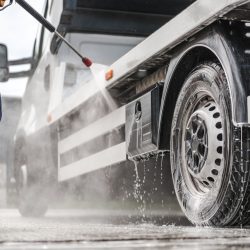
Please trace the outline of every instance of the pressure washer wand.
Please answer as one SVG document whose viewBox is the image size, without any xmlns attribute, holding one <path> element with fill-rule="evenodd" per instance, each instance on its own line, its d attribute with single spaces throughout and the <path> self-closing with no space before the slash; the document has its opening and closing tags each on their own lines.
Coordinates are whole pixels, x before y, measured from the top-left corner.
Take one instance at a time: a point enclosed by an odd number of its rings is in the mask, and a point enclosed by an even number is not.
<svg viewBox="0 0 250 250">
<path fill-rule="evenodd" d="M 92 61 L 88 58 L 83 56 L 58 32 L 54 26 L 50 23 L 41 15 L 34 9 L 24 0 L 16 0 L 16 4 L 17 3 L 30 14 L 39 22 L 52 33 L 53 33 L 58 37 L 71 49 L 80 57 L 83 63 L 86 67 L 90 67 L 92 65 Z"/>
</svg>

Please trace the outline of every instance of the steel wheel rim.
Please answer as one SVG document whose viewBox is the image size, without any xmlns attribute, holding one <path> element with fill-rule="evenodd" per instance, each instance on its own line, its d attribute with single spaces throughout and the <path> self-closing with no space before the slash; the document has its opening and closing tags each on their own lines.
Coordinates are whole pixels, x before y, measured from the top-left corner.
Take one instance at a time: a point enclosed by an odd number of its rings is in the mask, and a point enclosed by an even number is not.
<svg viewBox="0 0 250 250">
<path fill-rule="evenodd" d="M 185 115 L 182 123 L 181 150 L 181 154 L 182 161 L 181 168 L 185 180 L 185 184 L 192 194 L 200 196 L 204 196 L 209 192 L 220 186 L 223 169 L 223 154 L 224 148 L 223 141 L 224 135 L 222 117 L 219 105 L 215 101 L 211 94 L 204 91 L 205 92 L 194 93 L 189 99 L 187 103 Z M 197 99 L 193 100 L 195 96 Z"/>
</svg>

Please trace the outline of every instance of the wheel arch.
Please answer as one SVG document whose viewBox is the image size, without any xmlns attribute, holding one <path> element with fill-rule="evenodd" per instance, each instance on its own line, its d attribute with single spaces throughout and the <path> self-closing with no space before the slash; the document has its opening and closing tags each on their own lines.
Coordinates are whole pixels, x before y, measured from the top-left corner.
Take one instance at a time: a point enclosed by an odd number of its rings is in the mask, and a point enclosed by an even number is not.
<svg viewBox="0 0 250 250">
<path fill-rule="evenodd" d="M 206 31 L 192 42 L 175 52 L 168 68 L 163 91 L 159 121 L 158 140 L 158 145 L 160 150 L 170 150 L 170 137 L 172 120 L 176 102 L 180 91 L 184 83 L 186 78 L 198 64 L 206 61 L 210 61 L 214 60 L 220 63 L 225 72 L 229 86 L 232 108 L 232 121 L 234 124 L 247 122 L 247 91 L 244 85 L 239 62 L 239 58 L 242 56 L 239 51 L 235 52 L 235 47 L 227 36 L 228 34 L 219 27 L 214 28 Z"/>
</svg>

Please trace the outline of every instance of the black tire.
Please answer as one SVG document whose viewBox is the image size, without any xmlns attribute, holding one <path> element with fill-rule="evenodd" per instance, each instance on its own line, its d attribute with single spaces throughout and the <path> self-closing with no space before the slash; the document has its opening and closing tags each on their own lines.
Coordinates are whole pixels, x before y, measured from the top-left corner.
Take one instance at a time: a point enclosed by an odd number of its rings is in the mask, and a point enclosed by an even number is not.
<svg viewBox="0 0 250 250">
<path fill-rule="evenodd" d="M 27 164 L 25 154 L 20 151 L 16 153 L 15 168 L 15 174 L 17 194 L 17 207 L 20 213 L 24 217 L 41 217 L 45 215 L 47 211 L 48 207 L 48 193 L 45 192 L 48 190 L 48 183 L 45 182 L 46 178 L 43 172 L 45 171 L 33 170 Z"/>
<path fill-rule="evenodd" d="M 213 62 L 205 62 L 194 69 L 187 78 L 180 92 L 176 105 L 172 122 L 171 137 L 171 162 L 172 176 L 176 194 L 180 205 L 187 218 L 194 224 L 198 225 L 217 226 L 235 226 L 247 223 L 248 214 L 247 201 L 249 194 L 249 171 L 245 168 L 241 167 L 236 160 L 235 153 L 235 129 L 232 123 L 231 114 L 231 101 L 229 89 L 225 74 L 219 63 Z"/>
</svg>

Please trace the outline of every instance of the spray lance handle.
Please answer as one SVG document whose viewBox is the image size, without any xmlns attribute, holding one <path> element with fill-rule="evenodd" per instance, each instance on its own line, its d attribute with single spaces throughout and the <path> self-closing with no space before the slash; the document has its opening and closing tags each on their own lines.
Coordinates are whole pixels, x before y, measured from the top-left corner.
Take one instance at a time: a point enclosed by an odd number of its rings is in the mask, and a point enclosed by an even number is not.
<svg viewBox="0 0 250 250">
<path fill-rule="evenodd" d="M 52 33 L 54 33 L 71 49 L 79 56 L 86 67 L 90 67 L 92 65 L 92 61 L 88 58 L 87 57 L 83 57 L 70 43 L 66 40 L 65 39 L 61 34 L 57 32 L 56 28 L 49 22 L 40 14 L 34 9 L 24 0 L 16 0 L 16 2 L 30 14 L 39 22 Z"/>
</svg>

